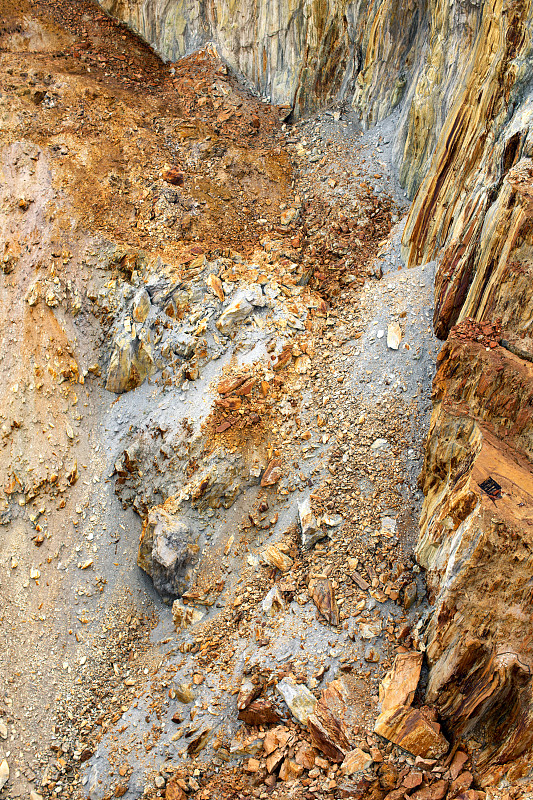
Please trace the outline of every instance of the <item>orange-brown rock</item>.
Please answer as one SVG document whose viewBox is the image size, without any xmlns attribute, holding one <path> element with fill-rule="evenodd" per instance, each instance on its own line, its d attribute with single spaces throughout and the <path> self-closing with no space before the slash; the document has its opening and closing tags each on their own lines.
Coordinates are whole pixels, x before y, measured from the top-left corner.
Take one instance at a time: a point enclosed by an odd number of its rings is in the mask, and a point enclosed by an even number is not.
<svg viewBox="0 0 533 800">
<path fill-rule="evenodd" d="M 302 774 L 304 768 L 295 761 L 289 758 L 285 758 L 279 771 L 279 779 L 288 783 L 297 780 Z"/>
<path fill-rule="evenodd" d="M 310 583 L 309 588 L 309 594 L 321 615 L 331 624 L 335 626 L 339 624 L 339 611 L 335 595 L 335 591 L 332 582 L 328 579 L 319 579 Z"/>
<path fill-rule="evenodd" d="M 368 753 L 358 748 L 353 749 L 345 757 L 340 768 L 344 775 L 351 775 L 369 768 L 372 764 L 372 758 L 369 753 Z"/>
<path fill-rule="evenodd" d="M 392 670 L 385 677 L 381 683 L 379 693 L 382 713 L 402 705 L 411 705 L 419 681 L 423 658 L 423 654 L 415 651 L 396 655 Z"/>
<path fill-rule="evenodd" d="M 252 701 L 249 705 L 241 710 L 237 717 L 250 725 L 258 726 L 268 724 L 276 724 L 282 719 L 269 700 L 263 699 L 258 699 Z"/>
<path fill-rule="evenodd" d="M 261 486 L 266 487 L 274 485 L 279 481 L 283 473 L 280 459 L 274 457 L 268 464 L 261 478 Z"/>
<path fill-rule="evenodd" d="M 406 706 L 400 706 L 379 715 L 374 727 L 376 733 L 401 747 L 414 755 L 424 757 L 441 757 L 448 751 L 449 745 L 446 739 L 436 728 L 435 724 L 430 723 L 420 711 Z"/>
<path fill-rule="evenodd" d="M 171 778 L 166 784 L 165 793 L 165 800 L 185 800 L 186 795 L 182 788 L 178 784 L 175 778 Z"/>
<path fill-rule="evenodd" d="M 427 574 L 429 594 L 435 605 L 427 630 L 427 656 L 430 667 L 427 700 L 436 704 L 445 728 L 456 736 L 484 729 L 484 745 L 476 750 L 475 767 L 490 780 L 491 769 L 521 757 L 533 743 L 533 698 L 531 676 L 533 645 L 529 624 L 530 582 L 533 566 L 533 477 L 530 464 L 533 453 L 533 365 L 502 347 L 488 348 L 481 329 L 466 322 L 454 329 L 440 356 L 433 394 L 434 403 L 422 480 L 425 496 L 417 555 Z"/>
<path fill-rule="evenodd" d="M 323 690 L 313 713 L 309 716 L 307 725 L 311 736 L 311 743 L 332 761 L 341 763 L 347 755 L 353 748 L 349 738 L 349 732 L 346 720 L 348 711 L 349 693 L 343 681 L 339 679 L 332 682 Z"/>
<path fill-rule="evenodd" d="M 163 180 L 173 185 L 180 186 L 184 186 L 185 177 L 182 171 L 175 167 L 170 167 L 162 172 L 162 176 Z"/>
<path fill-rule="evenodd" d="M 220 380 L 217 385 L 217 389 L 218 393 L 223 395 L 232 393 L 248 380 L 249 376 L 248 374 L 231 376 L 226 377 Z"/>
<path fill-rule="evenodd" d="M 410 794 L 410 798 L 414 798 L 414 800 L 442 800 L 447 796 L 448 783 L 444 780 L 440 780 L 430 785 L 424 786 Z"/>
</svg>

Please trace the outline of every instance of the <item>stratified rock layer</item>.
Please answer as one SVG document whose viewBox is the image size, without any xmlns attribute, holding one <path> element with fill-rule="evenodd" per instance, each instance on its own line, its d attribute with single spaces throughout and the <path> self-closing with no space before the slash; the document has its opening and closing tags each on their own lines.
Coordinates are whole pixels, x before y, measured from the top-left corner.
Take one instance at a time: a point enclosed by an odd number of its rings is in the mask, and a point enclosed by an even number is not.
<svg viewBox="0 0 533 800">
<path fill-rule="evenodd" d="M 510 764 L 524 754 L 533 743 L 533 701 L 531 677 L 533 654 L 530 631 L 531 576 L 533 568 L 533 477 L 531 473 L 532 438 L 533 365 L 484 336 L 481 327 L 466 322 L 453 331 L 441 354 L 434 386 L 434 406 L 422 479 L 425 498 L 417 556 L 426 569 L 430 598 L 435 605 L 427 630 L 427 655 L 431 668 L 426 699 L 436 704 L 448 730 L 458 735 L 484 737 L 476 747 L 476 765 L 487 781 L 508 771 Z"/>
</svg>

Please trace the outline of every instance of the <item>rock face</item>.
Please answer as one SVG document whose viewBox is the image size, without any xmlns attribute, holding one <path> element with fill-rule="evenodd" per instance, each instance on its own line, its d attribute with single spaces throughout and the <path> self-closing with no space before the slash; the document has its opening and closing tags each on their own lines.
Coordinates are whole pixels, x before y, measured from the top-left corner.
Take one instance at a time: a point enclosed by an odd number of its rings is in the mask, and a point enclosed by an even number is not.
<svg viewBox="0 0 533 800">
<path fill-rule="evenodd" d="M 395 152 L 401 178 L 411 196 L 425 176 L 424 188 L 415 203 L 405 241 L 411 260 L 429 260 L 443 244 L 463 231 L 471 245 L 478 240 L 486 209 L 492 200 L 493 188 L 526 147 L 528 124 L 518 108 L 527 74 L 527 4 L 516 3 L 508 13 L 501 0 L 495 10 L 491 4 L 431 3 L 378 0 L 369 3 L 334 0 L 324 3 L 301 0 L 251 3 L 247 0 L 211 4 L 189 0 L 174 5 L 158 0 L 99 0 L 103 8 L 135 29 L 166 59 L 173 61 L 208 41 L 214 41 L 225 59 L 264 95 L 298 114 L 336 100 L 343 100 L 359 111 L 366 126 L 383 119 L 395 108 L 402 107 Z M 456 231 L 452 231 L 460 209 L 468 205 L 468 213 Z M 465 178 L 476 197 L 476 203 L 466 204 Z M 482 162 L 486 180 L 476 183 L 477 171 Z M 508 119 L 506 109 L 514 105 L 516 113 Z"/>
<path fill-rule="evenodd" d="M 507 315 L 516 327 L 523 312 L 509 309 L 509 295 L 520 297 L 522 272 L 529 271 L 526 252 L 530 244 L 527 221 L 530 214 L 531 144 L 528 87 L 531 47 L 528 29 L 531 24 L 529 4 L 524 3 L 508 4 L 499 2 L 496 6 L 484 4 L 478 7 L 476 33 L 471 35 L 471 53 L 463 65 L 465 79 L 451 104 L 429 169 L 413 204 L 404 236 L 405 252 L 411 264 L 440 258 L 436 284 L 435 324 L 438 335 L 444 338 L 454 323 L 468 316 L 481 320 L 496 314 Z"/>
<path fill-rule="evenodd" d="M 476 752 L 477 769 L 490 776 L 499 763 L 504 773 L 533 743 L 533 703 L 531 669 L 533 661 L 529 617 L 531 590 L 533 523 L 532 428 L 533 364 L 497 345 L 493 337 L 482 334 L 491 327 L 465 322 L 454 329 L 441 353 L 434 388 L 434 405 L 422 478 L 425 497 L 417 555 L 427 574 L 428 587 L 434 607 L 427 629 L 427 657 L 431 667 L 426 700 L 436 703 L 447 730 L 458 736 L 485 730 L 484 743 Z"/>
<path fill-rule="evenodd" d="M 467 5 L 457 2 L 447 4 L 377 0 L 368 3 L 331 0 L 326 3 L 303 0 L 252 3 L 246 0 L 213 4 L 188 0 L 173 5 L 159 0 L 100 0 L 100 6 L 132 27 L 167 60 L 173 61 L 210 40 L 215 43 L 224 59 L 264 95 L 298 114 L 323 106 L 334 100 L 343 100 L 359 111 L 366 126 L 386 118 L 395 108 L 402 108 L 395 153 L 403 182 L 412 196 L 426 173 L 435 147 L 444 154 L 451 129 L 457 140 L 474 117 L 480 124 L 502 114 L 508 91 L 526 75 L 521 63 L 508 67 L 525 46 L 526 4 L 513 5 L 512 13 L 504 13 L 501 0 L 496 10 L 489 3 Z M 484 148 L 474 123 L 469 135 L 480 151 Z M 482 90 L 482 105 L 472 102 L 466 115 L 460 111 Z M 427 194 L 421 194 L 413 221 Z M 469 170 L 472 163 L 468 159 L 458 169 Z M 425 230 L 419 230 L 416 238 L 426 238 Z M 440 135 L 446 120 L 447 134 Z"/>
</svg>

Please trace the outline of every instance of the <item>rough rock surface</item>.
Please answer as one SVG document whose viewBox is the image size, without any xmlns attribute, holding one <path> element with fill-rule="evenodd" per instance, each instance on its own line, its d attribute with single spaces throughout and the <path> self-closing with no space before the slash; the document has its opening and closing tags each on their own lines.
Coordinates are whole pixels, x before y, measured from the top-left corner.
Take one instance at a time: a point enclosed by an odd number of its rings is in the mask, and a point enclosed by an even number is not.
<svg viewBox="0 0 533 800">
<path fill-rule="evenodd" d="M 531 374 L 529 51 L 530 8 L 524 3 L 262 3 L 116 2 L 106 4 L 173 60 L 209 38 L 216 42 L 166 66 L 139 40 L 87 2 L 2 0 L 0 132 L 3 333 L 0 491 L 2 616 L 0 666 L 8 688 L 0 700 L 0 771 L 6 795 L 50 798 L 267 797 L 497 800 L 531 795 L 531 662 L 530 644 Z M 416 485 L 435 349 L 429 325 L 432 258 L 437 260 L 435 330 L 444 337 L 459 318 L 440 359 L 422 483 L 426 497 L 417 552 L 430 595 L 412 556 L 419 496 Z M 217 51 L 263 93 L 285 106 L 276 109 L 247 93 Z M 393 163 L 411 196 L 423 180 L 404 232 L 405 195 L 396 183 Z M 338 104 L 307 122 L 294 123 L 302 111 Z M 305 696 L 305 716 L 290 714 L 296 690 Z M 398 255 L 401 233 L 412 268 L 406 271 Z M 310 543 L 306 550 L 298 529 L 298 506 Z"/>
<path fill-rule="evenodd" d="M 496 764 L 508 765 L 528 750 L 532 742 L 532 683 L 530 674 L 533 655 L 525 629 L 532 564 L 531 557 L 533 478 L 531 468 L 533 449 L 530 412 L 533 395 L 533 365 L 496 343 L 501 335 L 491 326 L 465 321 L 453 330 L 439 357 L 439 365 L 434 385 L 434 407 L 422 477 L 425 498 L 417 556 L 427 572 L 428 589 L 435 607 L 426 630 L 427 656 L 431 667 L 427 693 L 428 700 L 435 700 L 448 730 L 456 734 L 474 735 L 481 728 L 487 732 L 483 745 L 476 748 L 477 767 L 490 775 Z M 496 488 L 482 488 L 488 478 L 496 482 Z"/>
</svg>

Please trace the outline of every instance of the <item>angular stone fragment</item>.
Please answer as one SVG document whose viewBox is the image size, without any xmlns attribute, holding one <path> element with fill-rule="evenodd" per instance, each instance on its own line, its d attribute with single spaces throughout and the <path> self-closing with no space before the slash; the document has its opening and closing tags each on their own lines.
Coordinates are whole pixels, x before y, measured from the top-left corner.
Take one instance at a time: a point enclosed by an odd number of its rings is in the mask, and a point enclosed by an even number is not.
<svg viewBox="0 0 533 800">
<path fill-rule="evenodd" d="M 265 487 L 274 485 L 278 482 L 282 475 L 282 471 L 281 460 L 277 458 L 273 458 L 268 464 L 262 476 L 260 486 Z"/>
<path fill-rule="evenodd" d="M 135 321 L 141 324 L 145 321 L 149 313 L 151 306 L 150 296 L 146 290 L 147 289 L 141 288 L 136 294 L 133 301 L 132 314 L 134 321 Z"/>
<path fill-rule="evenodd" d="M 177 784 L 177 778 L 174 776 L 167 782 L 165 790 L 165 800 L 186 800 L 187 796 L 181 787 Z"/>
<path fill-rule="evenodd" d="M 269 591 L 262 601 L 261 606 L 264 613 L 270 616 L 274 615 L 285 607 L 285 603 L 282 595 L 277 585 L 274 585 Z"/>
<path fill-rule="evenodd" d="M 224 292 L 220 278 L 213 274 L 209 274 L 206 280 L 206 283 L 216 297 L 222 302 L 224 302 L 225 298 Z"/>
<path fill-rule="evenodd" d="M 372 645 L 368 645 L 365 649 L 364 656 L 365 661 L 372 663 L 378 663 L 380 660 L 380 655 L 376 648 Z"/>
<path fill-rule="evenodd" d="M 448 788 L 448 782 L 444 780 L 440 780 L 428 786 L 422 786 L 409 796 L 414 800 L 442 800 L 446 797 Z M 458 800 L 458 796 L 454 794 L 454 800 Z M 463 800 L 467 800 L 467 798 L 463 798 Z"/>
<path fill-rule="evenodd" d="M 276 689 L 283 698 L 293 715 L 302 725 L 306 726 L 310 715 L 313 711 L 317 703 L 316 698 L 304 684 L 297 684 L 288 678 L 285 678 L 277 684 Z"/>
<path fill-rule="evenodd" d="M 406 750 L 416 756 L 420 756 L 424 758 L 438 758 L 444 755 L 449 750 L 449 744 L 442 734 L 436 730 L 418 709 L 414 709 L 407 706 L 401 706 L 380 714 L 375 724 L 374 732 Z"/>
<path fill-rule="evenodd" d="M 321 523 L 322 523 L 329 527 L 336 527 L 342 524 L 344 520 L 342 516 L 338 514 L 326 514 L 321 517 Z"/>
<path fill-rule="evenodd" d="M 366 591 L 370 588 L 370 584 L 361 576 L 359 572 L 353 571 L 351 574 L 351 576 L 354 581 L 361 590 Z"/>
<path fill-rule="evenodd" d="M 360 623 L 359 634 L 362 639 L 371 639 L 375 638 L 380 635 L 382 628 L 382 622 L 379 618 L 370 622 Z"/>
<path fill-rule="evenodd" d="M 187 747 L 187 754 L 192 757 L 196 755 L 204 749 L 210 737 L 211 731 L 211 727 L 207 727 L 196 736 L 190 741 Z"/>
<path fill-rule="evenodd" d="M 226 377 L 220 380 L 217 385 L 217 389 L 218 393 L 223 395 L 232 393 L 242 385 L 249 378 L 249 374 L 245 373 Z"/>
<path fill-rule="evenodd" d="M 280 722 L 281 718 L 279 714 L 275 709 L 271 701 L 264 699 L 255 699 L 239 712 L 238 718 L 250 725 L 256 726 L 269 724 L 276 724 Z"/>
<path fill-rule="evenodd" d="M 451 779 L 455 780 L 461 772 L 465 764 L 468 760 L 468 756 L 464 751 L 458 750 L 455 754 L 451 763 L 449 767 L 449 774 Z"/>
<path fill-rule="evenodd" d="M 144 380 L 154 372 L 156 368 L 149 334 L 141 338 L 127 331 L 123 331 L 115 338 L 107 372 L 106 385 L 107 390 L 118 394 L 130 391 L 142 384 Z"/>
<path fill-rule="evenodd" d="M 3 788 L 9 779 L 10 773 L 9 766 L 7 761 L 5 758 L 0 764 L 0 790 Z"/>
<path fill-rule="evenodd" d="M 311 368 L 311 359 L 309 355 L 304 354 L 296 358 L 294 363 L 294 367 L 295 371 L 299 374 L 304 374 L 308 372 Z"/>
<path fill-rule="evenodd" d="M 325 532 L 321 529 L 311 509 L 310 502 L 309 497 L 298 504 L 298 511 L 300 527 L 301 531 L 302 545 L 305 550 L 311 549 L 314 545 L 318 541 L 326 536 Z"/>
<path fill-rule="evenodd" d="M 291 207 L 282 212 L 280 219 L 281 226 L 287 227 L 294 221 L 298 218 L 299 214 L 299 209 Z"/>
<path fill-rule="evenodd" d="M 379 692 L 382 713 L 402 705 L 411 705 L 419 681 L 423 658 L 423 654 L 418 652 L 410 652 L 396 655 L 392 670 L 386 675 L 380 685 Z"/>
<path fill-rule="evenodd" d="M 418 771 L 412 770 L 405 776 L 402 782 L 402 786 L 407 789 L 413 789 L 421 785 L 423 778 L 422 773 Z"/>
<path fill-rule="evenodd" d="M 339 624 L 339 611 L 332 582 L 328 579 L 320 579 L 312 582 L 309 586 L 309 595 L 315 604 L 321 615 L 331 624 L 335 626 Z"/>
<path fill-rule="evenodd" d="M 324 689 L 313 713 L 309 718 L 308 723 L 312 744 L 331 760 L 337 762 L 342 762 L 348 753 L 352 750 L 353 746 L 348 737 L 348 730 L 345 723 L 345 718 L 348 708 L 347 704 L 349 699 L 346 687 L 342 680 L 335 680 Z"/>
<path fill-rule="evenodd" d="M 182 683 L 175 687 L 174 692 L 176 699 L 185 704 L 192 702 L 195 698 L 194 692 L 192 691 L 191 684 L 186 684 Z"/>
<path fill-rule="evenodd" d="M 402 333 L 399 323 L 389 323 L 387 331 L 387 347 L 394 350 L 398 350 L 400 344 L 402 339 Z"/>
<path fill-rule="evenodd" d="M 172 608 L 172 617 L 174 625 L 177 631 L 181 630 L 198 622 L 204 617 L 204 613 L 195 607 L 186 605 L 183 604 L 180 599 L 176 599 L 173 603 Z"/>
<path fill-rule="evenodd" d="M 355 748 L 346 755 L 340 767 L 342 773 L 347 776 L 369 768 L 373 762 L 372 758 L 369 753 L 364 751 L 359 748 Z"/>
<path fill-rule="evenodd" d="M 234 300 L 223 312 L 216 323 L 216 325 L 220 332 L 227 335 L 237 324 L 247 318 L 253 312 L 253 306 L 245 297 L 241 297 Z"/>
<path fill-rule="evenodd" d="M 183 186 L 185 178 L 184 173 L 174 166 L 170 166 L 162 172 L 162 176 L 163 180 L 172 185 Z"/>
<path fill-rule="evenodd" d="M 289 570 L 293 563 L 293 560 L 279 549 L 276 545 L 271 545 L 266 547 L 261 556 L 264 563 L 268 564 L 273 567 L 280 570 L 281 572 L 285 572 Z"/>
<path fill-rule="evenodd" d="M 264 739 L 263 748 L 265 755 L 267 756 L 279 749 L 283 749 L 286 745 L 290 736 L 290 730 L 284 726 L 279 726 L 268 731 Z"/>
<path fill-rule="evenodd" d="M 302 742 L 296 751 L 295 758 L 296 763 L 309 770 L 313 768 L 315 764 L 315 750 L 306 742 Z"/>
<path fill-rule="evenodd" d="M 285 758 L 281 766 L 279 773 L 279 778 L 284 782 L 293 782 L 301 776 L 303 772 L 303 767 L 293 760 L 288 758 Z"/>
<path fill-rule="evenodd" d="M 138 565 L 151 576 L 156 590 L 164 596 L 181 596 L 190 586 L 198 552 L 198 548 L 186 523 L 163 510 L 160 506 L 150 510 L 142 530 L 139 547 Z"/>
<path fill-rule="evenodd" d="M 252 701 L 256 699 L 261 692 L 261 686 L 254 684 L 249 678 L 244 678 L 241 684 L 237 698 L 237 707 L 239 711 L 245 709 Z"/>
</svg>

